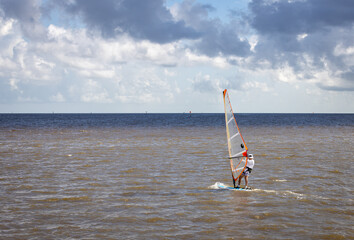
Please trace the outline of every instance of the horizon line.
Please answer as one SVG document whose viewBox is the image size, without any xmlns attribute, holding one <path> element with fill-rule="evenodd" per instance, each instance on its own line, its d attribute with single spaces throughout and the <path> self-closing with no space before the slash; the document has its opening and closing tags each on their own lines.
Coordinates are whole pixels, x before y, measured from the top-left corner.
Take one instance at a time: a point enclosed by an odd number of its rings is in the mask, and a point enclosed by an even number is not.
<svg viewBox="0 0 354 240">
<path fill-rule="evenodd" d="M 224 114 L 224 112 L 0 112 L 0 114 Z M 354 114 L 354 112 L 239 112 L 237 113 L 233 113 L 236 114 Z"/>
</svg>

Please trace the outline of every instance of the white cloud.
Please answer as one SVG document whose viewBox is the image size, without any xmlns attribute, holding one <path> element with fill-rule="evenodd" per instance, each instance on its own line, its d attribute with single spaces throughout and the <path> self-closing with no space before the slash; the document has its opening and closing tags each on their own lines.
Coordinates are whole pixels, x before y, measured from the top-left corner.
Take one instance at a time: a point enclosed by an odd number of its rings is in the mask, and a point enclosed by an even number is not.
<svg viewBox="0 0 354 240">
<path fill-rule="evenodd" d="M 281 68 L 275 70 L 275 72 L 277 75 L 277 79 L 283 82 L 291 83 L 295 83 L 298 79 L 297 80 L 297 76 L 294 71 L 292 67 L 291 67 L 286 64 L 286 65 Z"/>
<path fill-rule="evenodd" d="M 249 81 L 242 84 L 242 89 L 247 90 L 245 91 L 249 90 L 247 91 L 258 89 L 264 92 L 268 92 L 272 90 L 267 86 L 268 85 L 264 82 L 254 81 Z"/>
<path fill-rule="evenodd" d="M 191 66 L 197 66 L 201 64 L 204 65 L 210 65 L 218 68 L 225 69 L 231 66 L 229 63 L 227 58 L 221 56 L 211 57 L 204 55 L 192 52 L 190 49 L 186 49 L 184 53 L 184 58 L 182 59 L 184 62 L 183 64 Z"/>
<path fill-rule="evenodd" d="M 2 18 L 0 18 L 0 37 L 3 37 L 12 33 L 13 31 L 13 25 L 15 21 L 14 19 L 10 19 L 6 20 Z"/>
<path fill-rule="evenodd" d="M 100 78 L 111 79 L 115 77 L 116 75 L 116 73 L 114 69 L 108 70 L 110 69 L 98 70 L 89 70 L 83 69 L 85 70 L 78 70 L 78 74 L 83 77 L 92 78 Z"/>
<path fill-rule="evenodd" d="M 89 103 L 111 103 L 112 101 L 107 90 L 102 87 L 98 82 L 91 79 L 89 79 L 83 86 L 81 90 L 81 95 L 80 99 L 84 102 Z"/>
<path fill-rule="evenodd" d="M 59 92 L 55 95 L 51 96 L 50 100 L 54 102 L 64 102 L 66 101 L 64 96 Z"/>
<path fill-rule="evenodd" d="M 334 51 L 334 55 L 336 56 L 347 55 L 354 55 L 354 46 L 352 46 L 346 47 L 341 44 L 339 44 L 335 47 Z"/>
<path fill-rule="evenodd" d="M 13 78 L 12 78 L 9 80 L 9 84 L 11 88 L 11 90 L 19 90 L 18 86 L 17 83 L 18 85 L 18 80 Z"/>
<path fill-rule="evenodd" d="M 177 74 L 173 71 L 169 71 L 168 69 L 164 69 L 164 74 L 169 77 L 173 77 Z"/>
<path fill-rule="evenodd" d="M 301 41 L 305 39 L 308 35 L 307 33 L 301 33 L 303 34 L 298 34 L 296 38 L 297 38 L 298 41 Z"/>
<path fill-rule="evenodd" d="M 62 28 L 63 27 L 58 27 L 54 25 L 50 24 L 48 27 L 47 35 L 49 40 L 59 40 L 61 38 L 66 38 L 66 33 L 67 33 L 66 29 Z"/>
</svg>

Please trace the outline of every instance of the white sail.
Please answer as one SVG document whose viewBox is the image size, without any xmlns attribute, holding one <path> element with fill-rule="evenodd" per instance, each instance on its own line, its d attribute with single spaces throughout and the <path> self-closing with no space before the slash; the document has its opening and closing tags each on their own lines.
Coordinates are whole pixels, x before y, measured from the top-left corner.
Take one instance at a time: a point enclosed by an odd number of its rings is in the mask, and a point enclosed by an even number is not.
<svg viewBox="0 0 354 240">
<path fill-rule="evenodd" d="M 234 185 L 239 176 L 241 175 L 247 164 L 247 152 L 248 148 L 247 147 L 240 131 L 233 113 L 229 96 L 226 89 L 223 92 L 224 107 L 225 113 L 226 130 L 228 147 L 230 162 L 231 169 Z"/>
</svg>

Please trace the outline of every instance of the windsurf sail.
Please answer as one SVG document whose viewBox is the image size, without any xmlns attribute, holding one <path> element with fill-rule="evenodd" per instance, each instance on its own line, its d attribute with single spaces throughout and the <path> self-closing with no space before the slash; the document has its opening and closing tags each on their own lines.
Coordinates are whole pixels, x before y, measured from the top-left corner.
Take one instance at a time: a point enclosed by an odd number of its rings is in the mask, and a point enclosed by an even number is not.
<svg viewBox="0 0 354 240">
<path fill-rule="evenodd" d="M 232 109 L 230 99 L 226 88 L 223 92 L 224 107 L 225 113 L 226 130 L 228 147 L 229 156 L 232 175 L 234 187 L 237 179 L 238 179 L 244 170 L 247 164 L 248 159 L 247 154 L 248 149 L 239 129 Z"/>
</svg>

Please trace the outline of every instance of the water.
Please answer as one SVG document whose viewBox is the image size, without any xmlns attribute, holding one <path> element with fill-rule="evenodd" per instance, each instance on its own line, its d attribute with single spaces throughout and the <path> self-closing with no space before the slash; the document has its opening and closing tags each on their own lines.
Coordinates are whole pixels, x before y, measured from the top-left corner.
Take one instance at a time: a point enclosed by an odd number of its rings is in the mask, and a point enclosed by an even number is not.
<svg viewBox="0 0 354 240">
<path fill-rule="evenodd" d="M 212 189 L 216 181 L 231 185 L 232 181 L 227 158 L 227 149 L 223 114 L 17 114 L 0 114 L 0 239 L 259 239 L 353 239 L 353 180 L 352 167 L 354 148 L 354 114 L 241 114 L 236 117 L 250 151 L 254 154 L 256 165 L 250 177 L 250 184 L 255 190 L 249 192 Z"/>
</svg>

